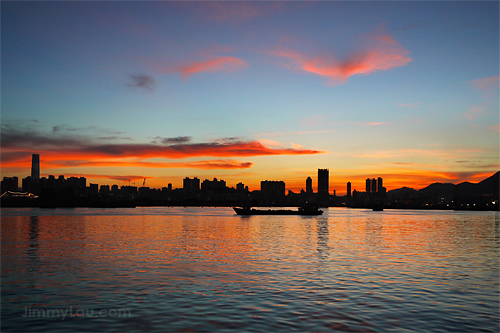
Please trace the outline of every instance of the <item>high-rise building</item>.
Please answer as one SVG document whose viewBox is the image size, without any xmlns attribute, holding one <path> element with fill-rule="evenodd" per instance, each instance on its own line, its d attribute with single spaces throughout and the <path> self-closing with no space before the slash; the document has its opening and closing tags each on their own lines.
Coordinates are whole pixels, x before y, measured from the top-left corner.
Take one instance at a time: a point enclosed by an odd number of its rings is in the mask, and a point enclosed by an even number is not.
<svg viewBox="0 0 500 333">
<path fill-rule="evenodd" d="M 282 181 L 271 181 L 265 180 L 267 181 L 261 181 L 261 194 L 267 198 L 274 199 L 281 199 L 285 196 L 286 192 L 285 183 Z"/>
<path fill-rule="evenodd" d="M 32 154 L 32 158 L 31 177 L 31 181 L 36 183 L 39 181 L 40 177 L 40 165 L 39 154 Z"/>
<path fill-rule="evenodd" d="M 371 191 L 372 193 L 376 193 L 377 191 L 377 181 L 374 177 L 371 181 Z"/>
<path fill-rule="evenodd" d="M 383 179 L 380 177 L 378 177 L 377 184 L 378 188 L 378 192 L 381 193 L 383 193 Z"/>
<path fill-rule="evenodd" d="M 192 179 L 191 179 L 187 177 L 183 179 L 183 189 L 189 191 L 196 191 L 200 190 L 200 180 L 196 177 L 195 177 Z"/>
<path fill-rule="evenodd" d="M 318 169 L 318 193 L 324 193 L 329 194 L 329 169 Z"/>
<path fill-rule="evenodd" d="M 350 198 L 351 196 L 351 182 L 347 182 L 347 197 Z"/>
<path fill-rule="evenodd" d="M 309 176 L 306 180 L 306 193 L 313 193 L 312 182 L 312 178 L 310 177 Z"/>
<path fill-rule="evenodd" d="M 369 193 L 371 192 L 371 182 L 370 178 L 367 178 L 366 181 L 366 192 Z"/>
</svg>

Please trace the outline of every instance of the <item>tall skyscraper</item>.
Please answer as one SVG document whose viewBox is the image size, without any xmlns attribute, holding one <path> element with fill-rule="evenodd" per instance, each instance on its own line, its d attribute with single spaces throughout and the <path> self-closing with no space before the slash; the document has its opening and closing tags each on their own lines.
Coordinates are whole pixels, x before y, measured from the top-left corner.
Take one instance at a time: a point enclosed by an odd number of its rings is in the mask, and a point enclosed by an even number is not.
<svg viewBox="0 0 500 333">
<path fill-rule="evenodd" d="M 325 193 L 329 194 L 329 169 L 318 169 L 318 193 Z"/>
<path fill-rule="evenodd" d="M 367 178 L 366 181 L 366 192 L 369 193 L 371 192 L 371 182 L 370 178 Z"/>
<path fill-rule="evenodd" d="M 31 177 L 32 181 L 37 182 L 39 181 L 40 177 L 40 165 L 39 154 L 32 154 L 32 158 Z"/>
<path fill-rule="evenodd" d="M 381 193 L 383 192 L 383 179 L 380 177 L 378 177 L 377 184 L 378 188 L 378 192 Z"/>
<path fill-rule="evenodd" d="M 350 198 L 351 196 L 351 182 L 347 182 L 347 197 Z"/>
<path fill-rule="evenodd" d="M 313 193 L 312 182 L 312 178 L 310 177 L 309 176 L 306 180 L 306 193 Z"/>
<path fill-rule="evenodd" d="M 371 191 L 372 193 L 376 193 L 377 191 L 377 181 L 374 177 L 371 182 Z"/>
</svg>

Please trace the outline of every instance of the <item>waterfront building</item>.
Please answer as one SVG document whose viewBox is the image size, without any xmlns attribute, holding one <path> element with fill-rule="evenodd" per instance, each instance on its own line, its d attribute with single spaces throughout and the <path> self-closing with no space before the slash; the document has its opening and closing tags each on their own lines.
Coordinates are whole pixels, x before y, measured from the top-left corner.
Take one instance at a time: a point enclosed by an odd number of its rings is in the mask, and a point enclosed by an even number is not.
<svg viewBox="0 0 500 333">
<path fill-rule="evenodd" d="M 265 181 L 261 181 L 261 193 L 264 197 L 272 199 L 280 199 L 285 197 L 286 192 L 285 187 L 285 183 L 282 181 L 271 181 L 267 180 Z"/>
<path fill-rule="evenodd" d="M 32 154 L 32 158 L 31 177 L 31 181 L 37 184 L 40 178 L 40 163 L 39 154 Z"/>
<path fill-rule="evenodd" d="M 200 190 L 200 180 L 196 177 L 195 177 L 192 179 L 191 179 L 187 177 L 183 179 L 183 189 L 189 191 L 196 191 Z"/>
<path fill-rule="evenodd" d="M 309 176 L 306 180 L 306 193 L 313 193 L 312 182 L 312 178 L 310 177 Z"/>
<path fill-rule="evenodd" d="M 17 192 L 18 190 L 18 186 L 19 182 L 18 181 L 18 177 L 4 177 L 2 181 L 1 182 L 1 190 L 2 194 L 7 191 Z"/>
<path fill-rule="evenodd" d="M 329 194 L 329 169 L 318 169 L 318 193 L 324 193 Z"/>
</svg>

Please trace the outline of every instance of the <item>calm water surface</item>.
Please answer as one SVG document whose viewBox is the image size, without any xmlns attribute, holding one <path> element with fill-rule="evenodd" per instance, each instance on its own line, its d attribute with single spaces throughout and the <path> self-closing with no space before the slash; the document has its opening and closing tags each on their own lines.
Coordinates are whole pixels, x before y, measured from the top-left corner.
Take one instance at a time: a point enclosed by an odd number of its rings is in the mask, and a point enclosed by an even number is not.
<svg viewBox="0 0 500 333">
<path fill-rule="evenodd" d="M 291 331 L 310 332 L 499 332 L 499 212 L 416 211 L 388 210 L 383 212 L 330 208 L 321 217 L 279 216 L 237 217 L 230 208 L 184 208 L 156 207 L 128 209 L 1 209 L 1 261 L 2 331 L 69 331 L 204 332 L 208 331 L 285 332 Z"/>
</svg>

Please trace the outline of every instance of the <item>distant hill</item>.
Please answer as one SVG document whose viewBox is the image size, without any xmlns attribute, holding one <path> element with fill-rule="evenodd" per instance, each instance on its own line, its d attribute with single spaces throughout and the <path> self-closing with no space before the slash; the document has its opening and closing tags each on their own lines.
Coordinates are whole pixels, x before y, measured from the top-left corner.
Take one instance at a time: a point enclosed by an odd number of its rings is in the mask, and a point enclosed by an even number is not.
<svg viewBox="0 0 500 333">
<path fill-rule="evenodd" d="M 394 201 L 398 200 L 407 201 L 415 198 L 418 197 L 418 193 L 420 192 L 412 188 L 405 187 L 397 189 L 388 191 L 387 194 L 387 199 L 390 201 Z"/>
<path fill-rule="evenodd" d="M 455 200 L 456 203 L 466 199 L 477 198 L 483 198 L 498 199 L 500 191 L 499 182 L 500 184 L 500 171 L 478 183 L 463 182 L 458 184 L 446 183 L 434 183 L 417 191 L 411 188 L 404 187 L 399 189 L 392 190 L 387 192 L 387 198 L 388 202 L 409 202 L 430 203 L 430 202 L 439 203 L 438 202 Z"/>
<path fill-rule="evenodd" d="M 453 196 L 470 197 L 486 195 L 498 195 L 500 191 L 499 182 L 500 172 L 498 172 L 486 179 L 478 183 L 463 182 L 458 184 L 444 183 L 434 183 L 418 191 L 424 195 L 439 194 L 448 197 Z"/>
</svg>

